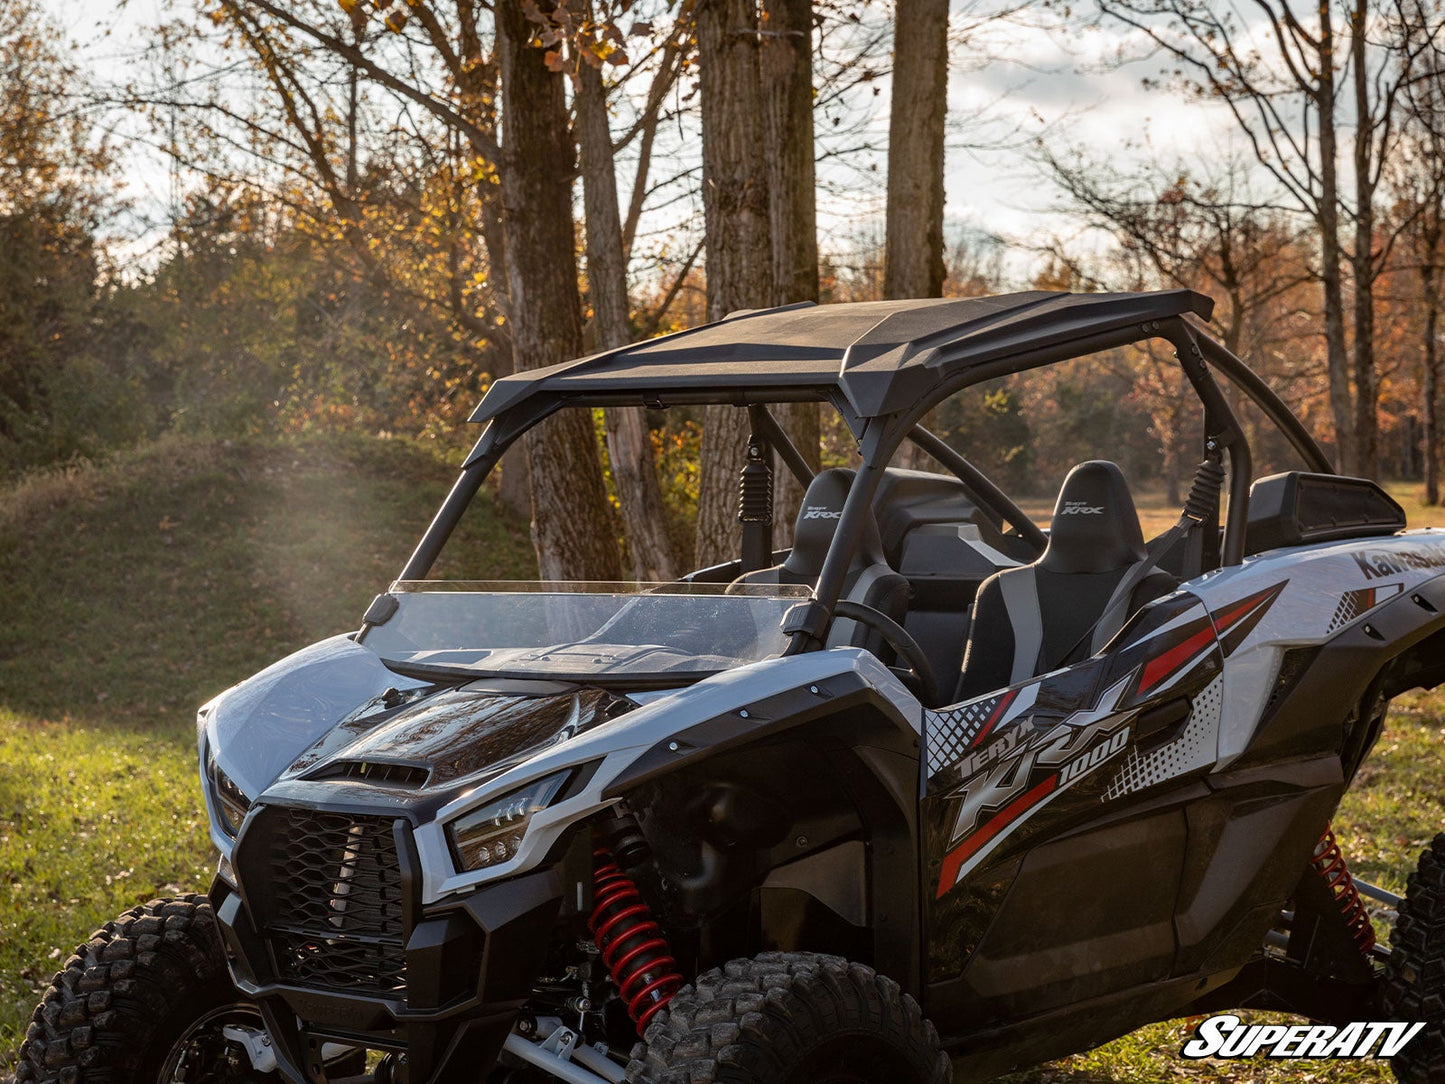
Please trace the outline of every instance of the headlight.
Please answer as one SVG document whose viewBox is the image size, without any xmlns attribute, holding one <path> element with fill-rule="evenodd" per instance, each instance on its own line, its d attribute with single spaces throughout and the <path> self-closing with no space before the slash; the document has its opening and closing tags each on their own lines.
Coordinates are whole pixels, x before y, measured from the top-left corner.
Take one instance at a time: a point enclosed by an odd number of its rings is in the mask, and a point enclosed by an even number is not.
<svg viewBox="0 0 1445 1084">
<path fill-rule="evenodd" d="M 235 837 L 251 805 L 251 799 L 218 767 L 214 754 L 208 758 L 207 767 L 222 829 L 231 837 Z"/>
<path fill-rule="evenodd" d="M 502 863 L 516 856 L 533 815 L 548 806 L 566 781 L 571 770 L 564 770 L 516 790 L 481 808 L 459 818 L 446 826 L 448 840 L 459 869 L 471 871 Z"/>
</svg>

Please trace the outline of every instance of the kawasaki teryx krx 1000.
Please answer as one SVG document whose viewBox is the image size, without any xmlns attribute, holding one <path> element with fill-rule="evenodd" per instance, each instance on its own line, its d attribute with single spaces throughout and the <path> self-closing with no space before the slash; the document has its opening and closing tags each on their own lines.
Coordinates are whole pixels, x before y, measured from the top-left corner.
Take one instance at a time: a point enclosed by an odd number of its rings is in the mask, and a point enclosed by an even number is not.
<svg viewBox="0 0 1445 1084">
<path fill-rule="evenodd" d="M 1402 1081 L 1445 1080 L 1445 841 L 1426 853 L 1403 901 L 1352 880 L 1329 826 L 1398 692 L 1445 681 L 1445 531 L 1407 531 L 1400 507 L 1371 481 L 1336 476 L 1322 450 L 1263 382 L 1198 328 L 1209 299 L 1175 291 L 869 303 L 766 310 L 494 383 L 474 415 L 485 427 L 455 486 L 400 576 L 369 607 L 358 631 L 305 648 L 213 699 L 197 717 L 202 782 L 220 866 L 209 895 L 153 901 L 106 925 L 68 959 L 37 1010 L 18 1067 L 23 1084 L 450 1082 L 927 1082 L 982 1078 L 1099 1044 L 1148 1022 L 1229 1007 L 1268 1007 L 1326 1023 L 1378 1017 L 1425 1022 L 1393 1064 Z M 450 582 L 427 579 L 463 513 L 504 451 L 555 411 L 623 406 L 686 410 L 719 403 L 746 415 L 751 435 L 740 455 L 739 558 L 666 584 Z M 1151 341 L 1170 348 L 1197 405 L 1198 467 L 1178 522 L 1146 542 L 1121 470 L 1095 459 L 1067 473 L 1047 533 L 924 419 L 979 382 Z M 823 403 L 858 442 L 854 469 L 813 470 L 768 406 Z M 773 470 L 787 470 L 807 489 L 787 549 L 773 549 Z M 1257 478 L 1238 408 L 1261 418 L 1248 432 L 1298 456 L 1302 469 Z M 1361 892 L 1397 909 L 1392 951 L 1379 946 Z M 938 473 L 889 466 L 906 441 L 928 454 Z"/>
</svg>

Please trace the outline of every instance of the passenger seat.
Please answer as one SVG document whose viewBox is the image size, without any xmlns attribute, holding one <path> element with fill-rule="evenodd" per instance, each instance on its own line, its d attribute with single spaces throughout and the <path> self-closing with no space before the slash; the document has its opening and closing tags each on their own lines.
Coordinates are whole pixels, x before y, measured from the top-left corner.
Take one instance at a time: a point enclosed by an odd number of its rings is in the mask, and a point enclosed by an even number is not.
<svg viewBox="0 0 1445 1084">
<path fill-rule="evenodd" d="M 1154 569 L 1122 600 L 1114 596 L 1131 569 L 1146 559 L 1146 550 L 1134 502 L 1119 466 L 1109 461 L 1088 461 L 1072 468 L 1062 485 L 1052 518 L 1047 548 L 1034 563 L 1000 571 L 979 586 L 957 694 L 959 701 L 982 695 L 1090 656 L 1104 646 L 1142 605 L 1171 591 L 1178 581 L 1167 573 Z"/>
</svg>

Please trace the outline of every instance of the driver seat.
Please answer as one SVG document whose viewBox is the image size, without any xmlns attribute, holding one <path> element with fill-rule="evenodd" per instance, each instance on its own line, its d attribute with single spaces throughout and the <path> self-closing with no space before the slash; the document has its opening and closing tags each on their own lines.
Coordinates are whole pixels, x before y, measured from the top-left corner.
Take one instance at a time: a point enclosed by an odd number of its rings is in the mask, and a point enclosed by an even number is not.
<svg viewBox="0 0 1445 1084">
<path fill-rule="evenodd" d="M 795 521 L 792 549 L 780 565 L 748 573 L 735 580 L 734 584 L 800 584 L 815 588 L 828 550 L 834 537 L 843 505 L 856 475 L 851 469 L 833 468 L 819 472 L 807 487 Z M 902 625 L 908 599 L 909 582 L 887 563 L 876 519 L 870 509 L 844 581 L 841 597 L 873 608 Z M 893 654 L 880 635 L 865 626 L 844 618 L 833 621 L 826 646 L 859 646 L 889 660 Z"/>
<path fill-rule="evenodd" d="M 979 586 L 956 698 L 965 700 L 1017 683 L 1087 657 L 1101 649 L 1142 605 L 1169 592 L 1179 581 L 1157 569 L 1144 576 L 1126 600 L 1116 596 L 1130 570 L 1148 558 L 1134 502 L 1119 466 L 1109 461 L 1089 461 L 1074 466 L 1062 484 L 1052 518 L 1047 548 L 1033 563 L 999 571 Z"/>
</svg>

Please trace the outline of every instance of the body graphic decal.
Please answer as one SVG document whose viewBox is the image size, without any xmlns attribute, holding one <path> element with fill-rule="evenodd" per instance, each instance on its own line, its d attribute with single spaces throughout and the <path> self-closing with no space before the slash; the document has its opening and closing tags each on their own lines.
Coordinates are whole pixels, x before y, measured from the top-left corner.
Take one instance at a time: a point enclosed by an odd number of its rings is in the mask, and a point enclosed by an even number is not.
<svg viewBox="0 0 1445 1084">
<path fill-rule="evenodd" d="M 1288 583 L 1287 579 L 1210 612 L 1224 654 L 1227 658 L 1236 651 L 1278 599 Z"/>
<path fill-rule="evenodd" d="M 1128 746 L 1134 712 L 1116 710 L 1132 680 L 1132 674 L 1107 689 L 1092 709 L 1075 712 L 1051 726 L 1041 727 L 1024 737 L 1002 736 L 994 743 L 1001 750 L 995 758 L 992 746 L 968 761 L 978 770 L 941 798 L 951 806 L 950 850 L 944 859 L 937 888 L 939 898 L 949 891 L 996 846 L 1005 831 L 1026 820 L 1055 797 L 1096 770 Z"/>
<path fill-rule="evenodd" d="M 1113 800 L 1165 781 L 1215 765 L 1218 754 L 1218 732 L 1221 715 L 1223 678 L 1221 673 L 1195 696 L 1184 728 L 1173 740 L 1142 753 L 1135 746 L 1129 749 L 1124 761 L 1114 774 L 1104 795 L 1106 800 Z"/>
<path fill-rule="evenodd" d="M 1193 664 L 1208 656 L 1215 646 L 1216 639 L 1214 626 L 1206 616 L 1156 638 L 1160 642 L 1160 650 L 1146 661 L 1141 670 L 1136 696 L 1142 698 L 1161 690 L 1173 679 L 1187 672 Z"/>
<path fill-rule="evenodd" d="M 927 768 L 929 775 L 960 760 L 970 749 L 984 741 L 1015 704 L 1021 690 L 1014 688 L 984 698 L 941 710 L 926 712 L 925 722 L 927 737 Z"/>
<path fill-rule="evenodd" d="M 1403 583 L 1393 583 L 1347 591 L 1342 594 L 1327 630 L 1330 635 L 1342 628 L 1389 598 L 1399 594 L 1403 589 Z"/>
</svg>

